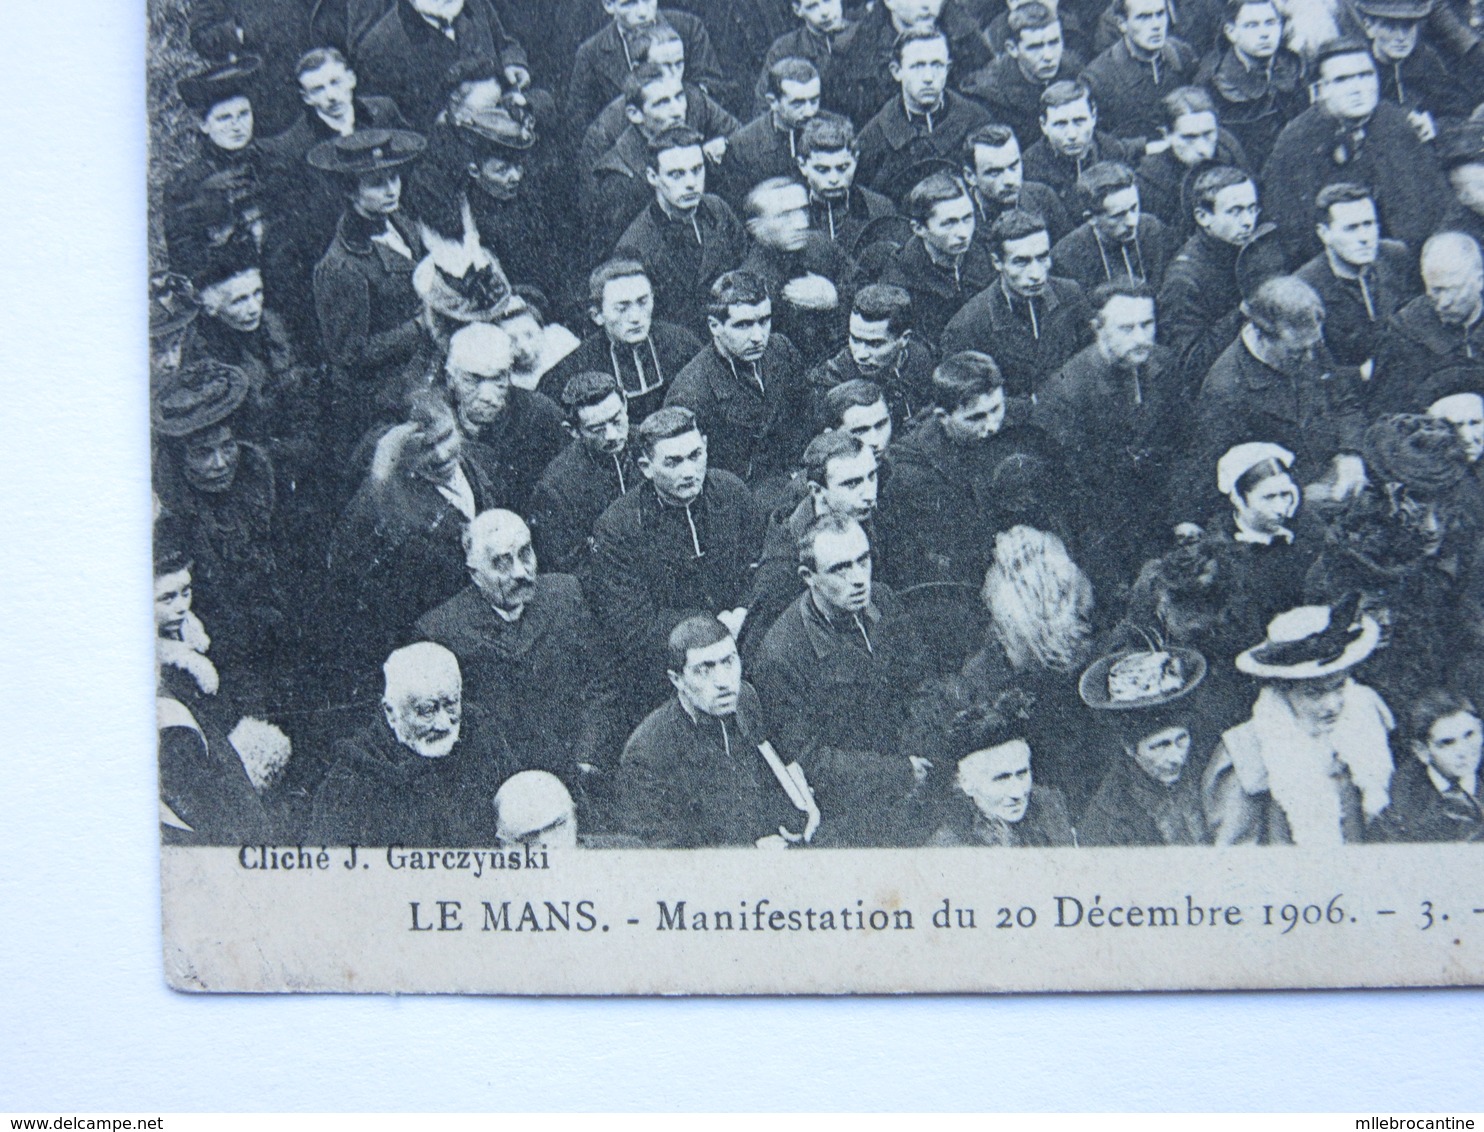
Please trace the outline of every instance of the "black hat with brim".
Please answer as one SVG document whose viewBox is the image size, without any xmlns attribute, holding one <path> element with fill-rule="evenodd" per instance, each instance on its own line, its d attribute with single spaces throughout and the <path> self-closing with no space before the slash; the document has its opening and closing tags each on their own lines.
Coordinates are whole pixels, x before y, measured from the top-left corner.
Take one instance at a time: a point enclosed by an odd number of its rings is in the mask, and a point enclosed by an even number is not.
<svg viewBox="0 0 1484 1132">
<path fill-rule="evenodd" d="M 323 172 L 350 177 L 359 177 L 399 167 L 418 159 L 426 148 L 426 139 L 415 131 L 395 129 L 368 129 L 355 131 L 351 135 L 332 139 L 314 146 L 307 155 L 308 164 Z"/>
<path fill-rule="evenodd" d="M 242 369 L 209 359 L 204 359 L 165 373 L 157 379 L 151 400 L 151 423 L 154 431 L 163 436 L 175 438 L 184 437 L 221 423 L 241 406 L 248 393 L 249 381 Z"/>
<path fill-rule="evenodd" d="M 164 272 L 149 279 L 149 334 L 151 339 L 165 338 L 185 328 L 198 316 L 199 306 L 191 280 L 184 275 L 174 272 Z"/>
<path fill-rule="evenodd" d="M 225 62 L 179 80 L 176 85 L 177 92 L 183 101 L 194 110 L 204 115 L 215 105 L 236 97 L 248 95 L 251 82 L 261 65 L 261 60 L 252 54 L 232 58 Z"/>
<path fill-rule="evenodd" d="M 1375 18 L 1403 21 L 1412 21 L 1426 19 L 1434 9 L 1434 0 L 1354 0 L 1354 8 L 1360 15 Z"/>
</svg>

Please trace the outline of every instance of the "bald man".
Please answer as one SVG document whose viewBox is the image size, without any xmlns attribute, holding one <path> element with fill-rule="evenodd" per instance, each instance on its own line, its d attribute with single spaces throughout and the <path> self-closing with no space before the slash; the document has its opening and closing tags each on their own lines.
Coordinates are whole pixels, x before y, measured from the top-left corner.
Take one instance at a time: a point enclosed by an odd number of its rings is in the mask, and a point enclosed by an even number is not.
<svg viewBox="0 0 1484 1132">
<path fill-rule="evenodd" d="M 1439 399 L 1428 407 L 1427 415 L 1445 421 L 1454 427 L 1470 465 L 1477 465 L 1484 450 L 1484 397 L 1477 393 L 1466 393 L 1449 394 Z"/>
<path fill-rule="evenodd" d="M 560 777 L 582 804 L 604 769 L 616 764 L 621 738 L 617 733 L 614 658 L 587 605 L 578 581 L 569 574 L 540 573 L 528 524 L 509 510 L 488 510 L 476 516 L 464 530 L 463 545 L 470 586 L 417 621 L 416 635 L 450 648 L 464 668 L 466 699 L 499 720 L 521 769 L 543 769 Z"/>
<path fill-rule="evenodd" d="M 1385 344 L 1378 357 L 1369 403 L 1371 413 L 1420 412 L 1443 395 L 1465 391 L 1484 391 L 1484 283 L 1484 261 L 1478 244 L 1472 237 L 1456 232 L 1444 232 L 1430 237 L 1422 247 L 1420 269 L 1425 293 L 1402 307 L 1390 318 Z"/>
<path fill-rule="evenodd" d="M 514 346 L 509 334 L 501 327 L 486 323 L 471 323 L 452 334 L 443 368 L 448 395 L 464 437 L 490 452 L 499 470 L 501 504 L 523 512 L 537 479 L 565 444 L 562 413 L 555 403 L 542 394 L 512 385 Z"/>
<path fill-rule="evenodd" d="M 334 745 L 334 765 L 316 793 L 310 825 L 311 839 L 328 845 L 405 846 L 488 845 L 496 832 L 491 803 L 499 783 L 515 769 L 502 736 L 475 706 L 464 703 L 460 667 L 453 653 L 439 644 L 423 641 L 393 651 L 383 663 L 383 692 L 374 719 Z"/>
<path fill-rule="evenodd" d="M 526 770 L 516 774 L 502 784 L 495 796 L 496 835 L 501 847 L 516 848 L 568 849 L 577 847 L 577 822 L 573 800 L 561 780 L 546 771 Z"/>
</svg>

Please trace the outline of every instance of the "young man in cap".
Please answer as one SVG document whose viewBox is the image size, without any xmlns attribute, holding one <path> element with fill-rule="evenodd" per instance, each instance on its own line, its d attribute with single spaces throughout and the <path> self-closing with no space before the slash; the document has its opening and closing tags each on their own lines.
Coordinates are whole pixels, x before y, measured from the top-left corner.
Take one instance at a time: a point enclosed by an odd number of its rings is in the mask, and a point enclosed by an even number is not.
<svg viewBox="0 0 1484 1132">
<path fill-rule="evenodd" d="M 1368 187 L 1342 181 L 1322 188 L 1315 200 L 1316 230 L 1324 251 L 1294 273 L 1318 292 L 1326 311 L 1325 338 L 1334 359 L 1341 364 L 1359 366 L 1378 358 L 1391 316 L 1420 292 L 1415 257 L 1402 242 L 1383 238 L 1375 201 Z"/>
<path fill-rule="evenodd" d="M 1082 76 L 1102 111 L 1106 128 L 1123 138 L 1152 138 L 1159 125 L 1159 104 L 1164 95 L 1193 79 L 1199 59 L 1197 50 L 1182 40 L 1170 36 L 1170 10 L 1166 0 L 1115 0 L 1112 8 L 1121 38 L 1089 63 Z"/>
<path fill-rule="evenodd" d="M 707 192 L 703 137 L 688 127 L 674 126 L 648 142 L 645 176 L 654 196 L 619 239 L 615 255 L 644 263 L 653 284 L 658 304 L 683 326 L 697 329 L 705 325 L 703 297 L 716 277 L 735 266 L 743 256 L 743 228 L 732 209 L 720 198 Z"/>
<path fill-rule="evenodd" d="M 965 303 L 995 279 L 995 269 L 988 252 L 975 238 L 977 222 L 974 203 L 964 182 L 946 173 L 932 173 L 916 185 L 907 196 L 903 209 L 914 236 L 898 251 L 881 276 L 880 282 L 903 288 L 911 297 L 919 333 L 926 343 L 937 343 L 944 328 Z"/>
<path fill-rule="evenodd" d="M 745 623 L 749 566 L 761 546 L 762 526 L 750 492 L 736 475 L 708 465 L 707 441 L 690 410 L 672 405 L 652 414 L 639 425 L 634 438 L 636 461 L 645 483 L 617 498 L 595 522 L 593 562 L 583 579 L 591 605 L 618 646 L 631 718 L 640 718 L 662 700 L 663 688 L 655 681 L 669 635 L 678 623 L 694 613 L 709 613 L 722 619 L 735 636 Z"/>
<path fill-rule="evenodd" d="M 572 439 L 547 467 L 532 492 L 529 510 L 532 533 L 539 556 L 551 570 L 577 574 L 586 568 L 591 550 L 593 527 L 598 517 L 615 499 L 644 482 L 634 461 L 634 447 L 628 443 L 631 419 L 628 403 L 611 374 L 586 370 L 570 378 L 562 394 L 566 428 Z"/>
<path fill-rule="evenodd" d="M 1075 79 L 1082 68 L 1082 60 L 1065 48 L 1063 22 L 1054 10 L 1036 0 L 1028 0 L 1009 13 L 1003 54 L 986 68 L 970 78 L 967 92 L 985 105 L 994 123 L 1008 127 L 1027 147 L 1039 136 L 1040 98 L 1047 86 L 1056 81 Z"/>
<path fill-rule="evenodd" d="M 542 769 L 557 775 L 578 798 L 594 775 L 611 770 L 617 740 L 615 662 L 574 576 L 541 569 L 527 524 L 513 512 L 495 509 L 479 513 L 465 528 L 462 541 L 471 585 L 415 622 L 417 637 L 444 645 L 458 658 L 464 676 L 464 700 L 499 721 L 519 769 Z"/>
<path fill-rule="evenodd" d="M 735 641 L 725 624 L 709 614 L 696 614 L 681 620 L 667 636 L 665 672 L 675 694 L 646 716 L 626 743 L 620 761 L 616 824 L 649 848 L 687 848 L 735 846 L 782 847 L 815 831 L 804 824 L 759 746 L 769 742 L 770 732 L 756 692 L 744 679 Z"/>
<path fill-rule="evenodd" d="M 1436 0 L 1354 0 L 1354 10 L 1370 44 L 1380 80 L 1380 97 L 1402 107 L 1422 143 L 1434 141 L 1442 127 L 1467 118 L 1480 96 L 1479 74 L 1467 64 L 1450 66 L 1422 35 L 1423 24 L 1434 10 Z"/>
<path fill-rule="evenodd" d="M 986 243 L 999 278 L 967 302 L 942 331 L 941 348 L 946 355 L 971 349 L 994 356 L 1004 377 L 1007 395 L 1018 413 L 1028 411 L 1031 398 L 1041 384 L 1090 340 L 1090 312 L 1079 284 L 1051 273 L 1051 240 L 1043 218 L 1015 209 L 995 220 Z"/>
<path fill-rule="evenodd" d="M 847 323 L 848 345 L 812 370 L 808 377 L 817 420 L 824 407 L 821 403 L 830 390 L 846 382 L 863 378 L 876 383 L 887 398 L 893 422 L 901 426 L 931 403 L 932 350 L 916 338 L 911 298 L 903 288 L 888 284 L 870 284 L 856 292 Z"/>
<path fill-rule="evenodd" d="M 1224 47 L 1208 56 L 1195 80 L 1207 89 L 1223 125 L 1234 135 L 1254 167 L 1264 164 L 1278 135 L 1286 123 L 1307 107 L 1303 59 L 1283 45 L 1285 25 L 1275 0 L 1226 0 L 1222 31 Z"/>
<path fill-rule="evenodd" d="M 910 30 L 897 40 L 889 72 L 900 88 L 862 128 L 859 138 L 859 176 L 863 184 L 888 195 L 908 171 L 926 161 L 955 159 L 969 133 L 989 121 L 986 110 L 948 88 L 950 54 L 948 37 L 940 30 Z"/>
<path fill-rule="evenodd" d="M 425 148 L 424 138 L 410 131 L 363 130 L 316 145 L 308 155 L 309 164 L 335 178 L 347 203 L 336 226 L 336 236 L 314 270 L 314 299 L 325 353 L 331 364 L 336 388 L 329 411 L 337 434 L 332 440 L 348 448 L 370 423 L 367 392 L 411 357 L 421 337 L 417 322 L 420 306 L 411 284 L 413 268 L 422 257 L 421 239 L 412 220 L 402 211 L 402 172 Z"/>
<path fill-rule="evenodd" d="M 1325 46 L 1315 60 L 1315 103 L 1284 127 L 1264 168 L 1263 181 L 1268 213 L 1278 224 L 1291 254 L 1306 259 L 1320 251 L 1312 223 L 1312 203 L 1321 187 L 1339 181 L 1357 181 L 1371 186 L 1384 223 L 1394 236 L 1416 247 L 1435 229 L 1447 204 L 1446 189 L 1433 153 L 1419 139 L 1404 109 L 1381 99 L 1377 66 L 1366 44 L 1342 38 Z"/>
<path fill-rule="evenodd" d="M 720 276 L 710 290 L 707 318 L 712 340 L 676 377 L 666 397 L 666 407 L 681 406 L 693 412 L 700 430 L 708 439 L 709 466 L 731 472 L 770 501 L 782 487 L 808 437 L 809 401 L 802 357 L 787 336 L 772 332 L 773 301 L 765 282 L 756 276 L 741 270 Z"/>
<path fill-rule="evenodd" d="M 670 380 L 702 349 L 701 340 L 689 329 L 657 316 L 654 287 L 644 265 L 635 260 L 611 259 L 595 267 L 588 280 L 588 315 L 598 329 L 541 379 L 540 391 L 560 404 L 568 381 L 581 372 L 609 373 L 620 386 L 632 419 L 638 420 L 662 406 Z"/>
<path fill-rule="evenodd" d="M 1167 261 L 1173 253 L 1163 221 L 1142 210 L 1140 192 L 1132 169 L 1121 163 L 1109 162 L 1088 167 L 1078 184 L 1076 193 L 1087 221 L 1056 243 L 1051 254 L 1059 273 L 1089 290 L 1105 283 L 1128 281 L 1141 283 L 1157 291 L 1162 282 Z"/>
</svg>

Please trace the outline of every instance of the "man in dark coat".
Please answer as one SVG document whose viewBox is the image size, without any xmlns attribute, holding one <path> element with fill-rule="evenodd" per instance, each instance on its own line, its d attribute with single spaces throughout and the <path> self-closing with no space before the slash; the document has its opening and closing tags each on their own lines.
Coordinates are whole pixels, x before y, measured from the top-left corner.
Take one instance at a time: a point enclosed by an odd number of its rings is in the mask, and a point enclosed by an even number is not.
<svg viewBox="0 0 1484 1132">
<path fill-rule="evenodd" d="M 655 196 L 619 239 L 615 255 L 644 263 L 654 287 L 658 304 L 680 325 L 697 330 L 705 325 L 704 298 L 716 277 L 736 266 L 743 256 L 743 227 L 733 211 L 720 198 L 707 193 L 703 140 L 697 132 L 683 126 L 666 130 L 649 143 L 645 175 Z"/>
<path fill-rule="evenodd" d="M 1049 456 L 1052 444 L 1032 428 L 1004 428 L 1006 398 L 1003 379 L 992 358 L 970 352 L 946 358 L 933 373 L 934 405 L 891 449 L 892 473 L 881 498 L 881 518 L 890 557 L 885 571 L 900 588 L 927 582 L 959 582 L 978 590 L 991 559 L 1001 502 L 994 488 L 996 470 L 1007 457 L 1027 451 Z"/>
<path fill-rule="evenodd" d="M 684 848 L 777 844 L 802 840 L 799 817 L 761 751 L 770 734 L 756 692 L 742 678 L 742 666 L 730 631 L 712 615 L 694 615 L 680 622 L 667 638 L 666 674 L 676 693 L 646 717 L 625 744 L 619 769 L 617 827 L 653 848 Z"/>
<path fill-rule="evenodd" d="M 965 140 L 963 152 L 963 176 L 970 188 L 975 211 L 975 240 L 984 246 L 994 222 L 1006 211 L 1016 209 L 1040 215 L 1045 221 L 1052 241 L 1060 240 L 1075 227 L 1061 198 L 1047 185 L 1025 179 L 1021 145 L 1007 126 L 991 124 L 973 131 Z"/>
<path fill-rule="evenodd" d="M 622 93 L 624 79 L 639 61 L 639 56 L 628 44 L 635 34 L 662 20 L 682 36 L 688 81 L 709 91 L 721 82 L 722 70 L 705 26 L 696 16 L 672 9 L 658 9 L 654 0 L 645 0 L 637 4 L 621 4 L 616 0 L 603 0 L 603 8 L 613 19 L 579 47 L 564 107 L 569 122 L 579 136 L 611 100 Z"/>
<path fill-rule="evenodd" d="M 1481 721 L 1471 699 L 1446 690 L 1425 691 L 1409 709 L 1410 759 L 1398 748 L 1396 772 L 1390 783 L 1390 803 L 1371 830 L 1382 840 L 1410 842 L 1484 842 L 1484 812 L 1480 779 Z"/>
<path fill-rule="evenodd" d="M 471 586 L 416 621 L 416 636 L 444 645 L 457 656 L 464 676 L 464 700 L 499 722 L 520 769 L 542 769 L 557 775 L 580 798 L 589 775 L 614 770 L 617 745 L 617 674 L 614 658 L 587 605 L 577 579 L 568 574 L 539 572 L 528 526 L 513 512 L 495 509 L 478 514 L 465 528 L 464 543 Z"/>
<path fill-rule="evenodd" d="M 897 41 L 909 32 L 940 29 L 948 38 L 956 82 L 985 65 L 991 57 L 978 25 L 961 0 L 883 0 L 867 9 L 845 44 L 837 62 L 835 91 L 838 102 L 828 103 L 829 108 L 848 115 L 857 126 L 868 122 L 888 100 L 898 95 L 897 81 L 891 73 Z"/>
<path fill-rule="evenodd" d="M 739 632 L 743 621 L 751 565 L 761 544 L 761 523 L 748 488 L 730 472 L 707 468 L 707 444 L 690 410 L 669 406 L 647 417 L 636 432 L 636 461 L 648 483 L 617 498 L 595 523 L 593 561 L 583 580 L 591 605 L 619 649 L 629 707 L 636 719 L 660 702 L 663 690 L 655 678 L 670 633 L 679 622 L 696 613 L 714 613 Z"/>
<path fill-rule="evenodd" d="M 1106 128 L 1120 137 L 1152 138 L 1160 125 L 1160 102 L 1165 95 L 1188 82 L 1194 76 L 1198 61 L 1197 50 L 1182 40 L 1169 37 L 1169 9 L 1165 0 L 1115 0 L 1113 8 L 1121 35 L 1120 40 L 1091 61 L 1082 75 L 1100 108 Z"/>
<path fill-rule="evenodd" d="M 593 528 L 598 517 L 617 498 L 643 483 L 628 442 L 630 419 L 628 405 L 611 373 L 585 371 L 570 378 L 562 395 L 566 428 L 573 438 L 547 467 L 532 492 L 529 510 L 531 529 L 540 561 L 553 571 L 576 574 L 585 569 L 591 552 Z"/>
<path fill-rule="evenodd" d="M 1471 236 L 1484 247 L 1484 124 L 1470 123 L 1447 132 L 1440 141 L 1438 151 L 1441 165 L 1451 190 L 1451 198 L 1439 227 L 1439 231 L 1455 231 Z"/>
<path fill-rule="evenodd" d="M 887 401 L 893 423 L 900 427 L 931 405 L 932 350 L 916 338 L 911 299 L 904 289 L 888 284 L 874 284 L 861 288 L 855 295 L 848 321 L 848 345 L 809 372 L 808 379 L 817 425 L 826 413 L 822 401 L 831 389 L 851 380 L 865 379 L 878 384 Z"/>
<path fill-rule="evenodd" d="M 682 81 L 654 64 L 642 63 L 626 79 L 622 98 L 626 111 L 633 119 L 593 164 L 590 175 L 580 180 L 579 200 L 589 229 L 588 245 L 595 255 L 606 255 L 623 232 L 654 195 L 645 177 L 649 142 L 670 127 L 688 123 L 689 96 Z"/>
<path fill-rule="evenodd" d="M 1322 347 L 1323 306 L 1314 290 L 1296 278 L 1279 276 L 1262 283 L 1242 308 L 1246 321 L 1240 333 L 1210 368 L 1196 401 L 1192 468 L 1187 483 L 1202 484 L 1219 458 L 1237 444 L 1252 441 L 1277 443 L 1297 455 L 1291 473 L 1298 484 L 1312 483 L 1328 473 L 1336 457 L 1354 461 L 1365 421 L 1361 406 L 1363 387 L 1357 372 L 1333 367 Z"/>
<path fill-rule="evenodd" d="M 1142 207 L 1162 220 L 1170 231 L 1171 248 L 1178 249 L 1195 231 L 1192 190 L 1194 178 L 1207 168 L 1225 165 L 1247 170 L 1251 164 L 1237 138 L 1220 124 L 1210 93 L 1201 87 L 1182 87 L 1166 96 L 1162 103 L 1164 120 L 1160 139 L 1138 162 L 1136 167 Z"/>
<path fill-rule="evenodd" d="M 820 76 L 813 64 L 804 59 L 783 59 L 772 65 L 768 74 L 767 109 L 738 129 L 727 140 L 726 153 L 720 169 L 720 183 L 730 204 L 737 208 L 757 184 L 771 178 L 797 176 L 798 141 L 801 130 L 820 111 Z"/>
<path fill-rule="evenodd" d="M 599 265 L 589 276 L 589 316 L 599 329 L 542 378 L 538 390 L 555 402 L 562 403 L 567 382 L 582 372 L 610 373 L 620 384 L 632 420 L 640 419 L 662 406 L 670 381 L 702 349 L 701 339 L 689 329 L 656 316 L 654 287 L 644 265 L 635 260 L 613 259 Z"/>
<path fill-rule="evenodd" d="M 1403 108 L 1422 142 L 1433 141 L 1441 128 L 1468 117 L 1479 98 L 1479 76 L 1474 65 L 1450 65 L 1422 34 L 1424 22 L 1436 6 L 1432 0 L 1355 0 L 1354 9 L 1370 45 L 1380 79 L 1380 97 Z"/>
<path fill-rule="evenodd" d="M 886 196 L 857 184 L 858 144 L 853 125 L 842 116 L 825 112 L 815 116 L 798 133 L 796 169 L 809 191 L 809 211 L 810 227 L 833 242 L 848 255 L 855 256 L 862 250 L 861 237 L 872 220 L 895 215 L 895 206 Z"/>
<path fill-rule="evenodd" d="M 309 264 L 317 261 L 334 237 L 336 222 L 343 208 L 343 196 L 338 185 L 317 170 L 306 170 L 307 153 L 320 143 L 364 129 L 406 129 L 407 123 L 391 98 L 357 95 L 358 77 L 341 52 L 334 48 L 319 48 L 306 53 L 296 66 L 295 82 L 303 107 L 297 121 L 281 133 L 263 141 L 260 148 L 269 164 L 275 195 L 287 219 L 294 221 L 294 237 Z"/>
<path fill-rule="evenodd" d="M 1152 548 L 1167 540 L 1165 524 L 1171 480 L 1178 464 L 1183 386 L 1175 359 L 1166 348 L 1156 345 L 1155 303 L 1151 292 L 1140 284 L 1124 281 L 1100 286 L 1092 296 L 1095 342 L 1070 359 L 1040 390 L 1030 421 L 1057 442 L 1066 454 L 1072 477 L 1083 489 L 1115 503 L 1100 510 L 1079 541 L 1085 561 L 1123 579 L 1134 576 Z"/>
<path fill-rule="evenodd" d="M 1294 273 L 1317 291 L 1326 309 L 1325 340 L 1333 357 L 1339 364 L 1360 366 L 1377 358 L 1385 339 L 1388 319 L 1420 292 L 1415 257 L 1402 242 L 1383 238 L 1375 204 L 1369 188 L 1344 181 L 1320 190 L 1315 209 L 1318 234 L 1324 251 Z"/>
<path fill-rule="evenodd" d="M 786 336 L 771 332 L 772 300 L 764 281 L 743 271 L 724 274 L 711 288 L 709 323 L 712 340 L 675 378 L 666 397 L 665 407 L 679 406 L 691 410 L 702 433 L 707 437 L 709 466 L 735 474 L 753 489 L 771 495 L 780 488 L 807 441 L 810 417 L 803 359 Z"/>
<path fill-rule="evenodd" d="M 906 198 L 905 213 L 912 226 L 913 238 L 903 245 L 883 273 L 880 282 L 901 287 L 911 296 L 919 334 L 928 344 L 938 342 L 944 328 L 968 300 L 993 282 L 996 272 L 988 250 L 975 240 L 976 224 L 975 207 L 961 180 L 944 173 L 933 173 L 913 188 Z"/>
<path fill-rule="evenodd" d="M 1195 390 L 1217 356 L 1230 343 L 1240 327 L 1241 290 L 1237 272 L 1238 255 L 1256 231 L 1259 210 L 1256 186 L 1249 174 L 1233 166 L 1215 166 L 1199 174 L 1192 185 L 1193 217 L 1197 230 L 1167 267 L 1165 281 L 1158 295 L 1163 341 L 1178 357 L 1189 389 Z"/>
<path fill-rule="evenodd" d="M 873 580 L 870 543 L 862 526 L 852 519 L 830 516 L 815 520 L 798 542 L 799 571 L 807 588 L 767 631 L 753 665 L 758 693 L 783 749 L 795 755 L 814 785 L 820 808 L 834 819 L 823 831 L 829 844 L 856 846 L 902 844 L 903 832 L 897 827 L 914 785 L 914 765 L 896 743 L 913 692 L 930 674 L 925 644 L 888 587 Z"/>
<path fill-rule="evenodd" d="M 1419 269 L 1426 291 L 1394 312 L 1383 338 L 1370 400 L 1377 412 L 1419 412 L 1443 395 L 1465 391 L 1484 392 L 1484 268 L 1479 247 L 1471 237 L 1446 231 L 1431 238 L 1423 245 Z"/>
<path fill-rule="evenodd" d="M 911 169 L 931 160 L 956 160 L 966 137 L 976 128 L 988 123 L 989 117 L 982 107 L 947 88 L 950 61 L 948 39 L 940 30 L 910 31 L 897 40 L 890 72 L 900 87 L 878 110 L 859 134 L 859 177 L 864 185 L 890 195 Z"/>
<path fill-rule="evenodd" d="M 463 440 L 451 409 L 429 394 L 415 400 L 410 421 L 394 427 L 378 441 L 370 472 L 345 511 L 331 541 L 328 563 L 330 581 L 323 624 L 338 667 L 351 695 L 367 691 L 375 659 L 400 640 L 418 617 L 453 597 L 468 583 L 461 537 L 464 525 L 480 512 L 502 504 L 500 471 L 486 449 Z"/>
<path fill-rule="evenodd" d="M 872 521 L 878 497 L 879 467 L 875 454 L 858 439 L 840 431 L 828 431 L 814 438 L 804 451 L 802 463 L 807 496 L 795 505 L 785 504 L 770 516 L 760 560 L 753 579 L 748 606 L 749 615 L 742 639 L 743 654 L 750 658 L 769 628 L 805 588 L 798 571 L 797 543 L 817 518 L 832 515 L 859 522 L 871 540 L 873 561 L 880 563 L 882 557 Z"/>
<path fill-rule="evenodd" d="M 1268 213 L 1279 225 L 1292 254 L 1307 259 L 1320 250 L 1312 225 L 1312 203 L 1321 187 L 1339 181 L 1355 181 L 1372 187 L 1385 229 L 1414 247 L 1435 229 L 1447 206 L 1449 196 L 1432 152 L 1422 145 L 1402 108 L 1380 100 L 1375 63 L 1365 45 L 1351 40 L 1329 44 L 1316 60 L 1316 103 L 1285 126 L 1264 169 L 1264 189 Z"/>
<path fill-rule="evenodd" d="M 1208 90 L 1223 126 L 1232 132 L 1256 169 L 1265 163 L 1279 134 L 1287 122 L 1308 107 L 1303 59 L 1283 45 L 1284 21 L 1273 0 L 1244 0 L 1239 4 L 1230 3 L 1223 27 L 1224 47 L 1206 58 L 1195 80 Z"/>
<path fill-rule="evenodd" d="M 1090 290 L 1102 284 L 1123 280 L 1142 283 L 1157 292 L 1163 280 L 1166 265 L 1174 250 L 1169 245 L 1167 230 L 1161 220 L 1144 212 L 1134 173 L 1127 165 L 1109 162 L 1087 168 L 1077 189 L 1087 221 L 1055 244 L 1051 255 L 1059 274 Z"/>
<path fill-rule="evenodd" d="M 391 97 L 415 128 L 426 131 L 445 106 L 450 87 L 450 76 L 457 67 L 476 60 L 497 60 L 506 86 L 519 90 L 531 82 L 524 49 L 507 31 L 489 0 L 400 0 L 373 25 L 354 48 L 354 61 L 376 92 Z"/>
<path fill-rule="evenodd" d="M 517 769 L 495 724 L 464 699 L 458 659 L 441 645 L 424 641 L 391 652 L 383 666 L 384 690 L 376 720 L 334 744 L 334 765 L 317 791 L 309 830 L 313 840 L 339 845 L 435 847 L 486 845 L 494 842 L 493 796 L 502 781 Z"/>
<path fill-rule="evenodd" d="M 1051 187 L 1068 210 L 1075 210 L 1073 193 L 1084 169 L 1103 161 L 1118 161 L 1131 165 L 1137 164 L 1142 152 L 1142 144 L 1122 140 L 1098 128 L 1098 107 L 1087 85 L 1080 79 L 1053 82 L 1042 94 L 1040 122 L 1041 138 L 1024 150 L 1024 177 Z"/>
<path fill-rule="evenodd" d="M 1031 397 L 1045 380 L 1091 340 L 1090 317 L 1082 289 L 1076 282 L 1051 275 L 1051 241 L 1043 219 L 1018 210 L 1002 214 L 991 230 L 988 245 L 1000 278 L 967 302 L 944 328 L 940 347 L 945 356 L 970 349 L 991 355 L 999 365 L 1014 412 L 1027 413 Z"/>
<path fill-rule="evenodd" d="M 331 364 L 334 392 L 326 410 L 335 432 L 330 442 L 348 449 L 369 424 L 372 391 L 394 379 L 400 367 L 411 359 L 422 339 L 417 320 L 421 307 L 411 283 L 412 271 L 423 252 L 416 225 L 401 209 L 401 169 L 421 154 L 425 144 L 421 136 L 408 131 L 363 130 L 317 145 L 309 154 L 310 165 L 343 181 L 348 203 L 338 222 L 335 238 L 314 269 L 314 297 L 325 355 Z"/>
<path fill-rule="evenodd" d="M 1083 59 L 1065 49 L 1062 20 L 1051 9 L 1035 0 L 1031 0 L 1010 12 L 1004 52 L 997 60 L 969 78 L 964 91 L 987 108 L 994 123 L 1009 127 L 1020 142 L 1028 148 L 1040 135 L 1041 95 L 1052 82 L 1075 79 L 1083 67 Z"/>
<path fill-rule="evenodd" d="M 739 270 L 760 279 L 775 300 L 773 320 L 775 328 L 795 345 L 806 367 L 820 362 L 840 344 L 842 337 L 841 313 L 849 309 L 855 266 L 837 242 L 810 228 L 809 192 L 797 179 L 779 177 L 761 182 L 748 193 L 743 210 L 750 244 Z"/>
</svg>

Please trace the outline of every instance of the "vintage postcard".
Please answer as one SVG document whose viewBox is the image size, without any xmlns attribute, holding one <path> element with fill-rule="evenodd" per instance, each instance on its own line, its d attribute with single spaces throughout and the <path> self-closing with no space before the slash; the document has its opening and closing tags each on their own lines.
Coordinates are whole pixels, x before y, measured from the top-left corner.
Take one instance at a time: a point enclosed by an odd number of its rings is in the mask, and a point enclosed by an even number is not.
<svg viewBox="0 0 1484 1132">
<path fill-rule="evenodd" d="M 148 0 L 150 410 L 165 973 L 177 990 L 615 994 L 890 993 L 1472 985 L 1484 981 L 1484 93 L 1471 11 L 1435 0 L 1060 0 L 441 0 Z"/>
</svg>

